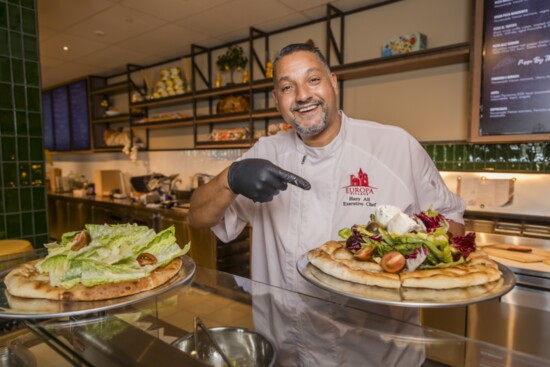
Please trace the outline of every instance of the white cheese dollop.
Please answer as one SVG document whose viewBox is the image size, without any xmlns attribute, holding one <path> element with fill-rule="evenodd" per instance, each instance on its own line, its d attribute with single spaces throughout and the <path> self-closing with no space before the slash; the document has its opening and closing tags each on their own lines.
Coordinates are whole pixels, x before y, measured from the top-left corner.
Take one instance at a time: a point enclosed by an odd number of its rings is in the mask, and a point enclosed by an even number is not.
<svg viewBox="0 0 550 367">
<path fill-rule="evenodd" d="M 415 221 L 407 215 L 401 212 L 393 216 L 388 223 L 386 227 L 389 233 L 395 233 L 400 235 L 411 232 L 420 230 L 421 226 Z"/>
<path fill-rule="evenodd" d="M 387 226 L 388 222 L 396 215 L 402 212 L 400 208 L 390 205 L 381 205 L 376 207 L 375 212 L 375 220 L 384 226 Z"/>
</svg>

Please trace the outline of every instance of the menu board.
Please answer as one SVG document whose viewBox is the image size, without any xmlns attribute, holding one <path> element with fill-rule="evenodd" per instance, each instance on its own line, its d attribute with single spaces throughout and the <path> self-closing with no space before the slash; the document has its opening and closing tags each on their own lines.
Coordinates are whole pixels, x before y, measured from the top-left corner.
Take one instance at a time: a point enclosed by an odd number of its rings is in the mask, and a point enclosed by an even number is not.
<svg viewBox="0 0 550 367">
<path fill-rule="evenodd" d="M 53 102 L 53 114 L 54 128 L 55 150 L 57 151 L 71 150 L 70 131 L 69 102 L 67 87 L 65 86 L 54 89 L 52 92 Z"/>
<path fill-rule="evenodd" d="M 481 101 L 479 128 L 479 135 L 504 135 L 550 133 L 550 0 L 485 0 L 484 9 L 484 33 L 483 40 L 484 50 L 482 72 Z"/>
<path fill-rule="evenodd" d="M 51 91 L 43 93 L 42 101 L 43 107 L 42 111 L 43 121 L 43 127 L 44 143 L 45 149 L 52 150 L 54 149 L 53 121 L 52 100 L 52 95 Z"/>
<path fill-rule="evenodd" d="M 88 115 L 88 103 L 87 80 L 85 79 L 50 90 L 42 93 L 43 109 L 44 139 L 46 149 L 54 151 L 83 150 L 90 150 L 90 131 Z"/>
<path fill-rule="evenodd" d="M 70 109 L 71 127 L 72 149 L 75 150 L 85 150 L 90 149 L 90 140 L 89 131 L 88 110 L 87 83 L 83 80 L 69 85 Z"/>
</svg>

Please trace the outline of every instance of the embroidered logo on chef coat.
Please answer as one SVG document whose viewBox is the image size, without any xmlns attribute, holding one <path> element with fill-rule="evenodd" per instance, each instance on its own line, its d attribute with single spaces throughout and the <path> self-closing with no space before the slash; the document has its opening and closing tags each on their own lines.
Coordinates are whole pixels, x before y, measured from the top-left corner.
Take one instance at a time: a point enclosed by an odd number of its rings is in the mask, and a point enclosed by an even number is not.
<svg viewBox="0 0 550 367">
<path fill-rule="evenodd" d="M 371 197 L 377 189 L 376 187 L 370 185 L 369 180 L 368 174 L 359 169 L 357 175 L 351 174 L 349 180 L 349 185 L 342 187 L 345 191 L 345 195 L 343 203 L 343 206 L 376 206 L 377 203 L 371 202 Z"/>
</svg>

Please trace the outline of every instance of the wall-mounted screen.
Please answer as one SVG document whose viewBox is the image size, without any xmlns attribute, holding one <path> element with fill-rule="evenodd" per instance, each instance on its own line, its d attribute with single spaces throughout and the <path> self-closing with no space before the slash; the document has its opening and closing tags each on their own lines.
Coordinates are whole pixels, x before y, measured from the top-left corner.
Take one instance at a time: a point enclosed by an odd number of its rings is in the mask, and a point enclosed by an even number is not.
<svg viewBox="0 0 550 367">
<path fill-rule="evenodd" d="M 475 132 L 479 137 L 501 136 L 505 141 L 507 136 L 522 135 L 530 135 L 533 139 L 537 139 L 536 134 L 550 133 L 550 0 L 485 0 L 483 4 L 482 47 L 479 93 L 478 117 L 479 123 Z"/>
</svg>

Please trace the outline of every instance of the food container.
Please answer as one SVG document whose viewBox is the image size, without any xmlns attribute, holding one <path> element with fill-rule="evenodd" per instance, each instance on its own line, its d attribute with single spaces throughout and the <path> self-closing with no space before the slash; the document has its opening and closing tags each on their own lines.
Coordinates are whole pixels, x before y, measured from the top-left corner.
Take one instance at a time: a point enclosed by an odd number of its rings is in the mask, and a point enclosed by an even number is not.
<svg viewBox="0 0 550 367">
<path fill-rule="evenodd" d="M 240 367 L 264 367 L 273 366 L 276 358 L 276 353 L 272 344 L 262 335 L 256 332 L 241 328 L 229 327 L 208 328 L 210 334 L 233 364 Z M 198 338 L 199 342 L 198 348 L 195 348 L 195 341 L 194 334 L 192 333 L 173 342 L 174 346 L 187 353 L 212 366 L 224 366 L 223 358 L 216 350 L 214 346 L 209 340 L 204 333 L 200 333 Z"/>
<path fill-rule="evenodd" d="M 387 41 L 383 43 L 382 48 L 382 57 L 404 54 L 421 50 L 425 49 L 427 46 L 427 37 L 423 34 L 419 32 L 399 36 L 393 39 Z"/>
</svg>

